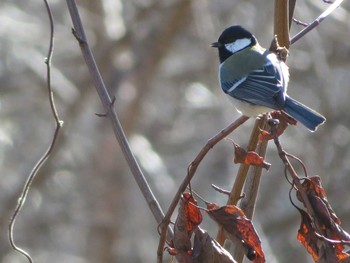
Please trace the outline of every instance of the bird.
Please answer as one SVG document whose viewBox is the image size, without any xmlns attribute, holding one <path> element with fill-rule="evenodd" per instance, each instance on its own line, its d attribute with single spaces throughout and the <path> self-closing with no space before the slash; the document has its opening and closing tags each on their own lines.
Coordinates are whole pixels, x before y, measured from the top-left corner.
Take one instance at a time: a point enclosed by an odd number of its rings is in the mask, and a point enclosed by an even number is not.
<svg viewBox="0 0 350 263">
<path fill-rule="evenodd" d="M 240 25 L 236 25 L 226 28 L 220 35 L 217 42 L 212 43 L 211 46 L 218 49 L 219 59 L 220 63 L 219 68 L 219 81 L 222 89 L 232 100 L 233 104 L 238 112 L 249 117 L 257 116 L 274 111 L 279 110 L 285 113 L 301 123 L 312 132 L 316 130 L 319 125 L 323 124 L 327 120 L 324 116 L 296 100 L 287 95 L 287 90 L 289 79 L 289 71 L 288 67 L 283 61 L 279 60 L 276 54 L 260 46 L 255 36 Z"/>
</svg>

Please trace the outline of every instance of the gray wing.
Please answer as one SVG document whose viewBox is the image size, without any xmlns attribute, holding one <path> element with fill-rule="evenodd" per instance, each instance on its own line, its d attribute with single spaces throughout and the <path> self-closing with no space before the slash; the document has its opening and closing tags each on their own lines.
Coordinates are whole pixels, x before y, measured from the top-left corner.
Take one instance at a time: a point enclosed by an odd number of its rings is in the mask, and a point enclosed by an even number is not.
<svg viewBox="0 0 350 263">
<path fill-rule="evenodd" d="M 232 80 L 222 83 L 222 87 L 225 92 L 231 96 L 238 99 L 243 100 L 252 104 L 264 106 L 274 109 L 280 109 L 284 106 L 285 100 L 285 85 L 282 74 L 282 70 L 271 62 L 260 69 L 254 70 L 247 76 L 245 78 Z"/>
</svg>

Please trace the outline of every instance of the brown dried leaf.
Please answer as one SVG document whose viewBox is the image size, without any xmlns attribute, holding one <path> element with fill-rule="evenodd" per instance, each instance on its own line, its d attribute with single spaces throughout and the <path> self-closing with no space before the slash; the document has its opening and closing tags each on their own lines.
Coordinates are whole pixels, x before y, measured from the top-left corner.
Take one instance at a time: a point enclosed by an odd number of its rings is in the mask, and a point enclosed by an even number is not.
<svg viewBox="0 0 350 263">
<path fill-rule="evenodd" d="M 314 229 L 312 226 L 312 221 L 309 215 L 304 211 L 300 209 L 298 209 L 301 215 L 301 223 L 300 228 L 298 231 L 297 239 L 306 249 L 312 256 L 315 262 L 317 262 L 319 252 L 317 244 L 317 237 L 315 233 Z"/>
<path fill-rule="evenodd" d="M 277 127 L 277 136 L 279 136 L 283 134 L 286 129 L 289 125 L 296 125 L 297 121 L 285 113 L 280 111 L 273 111 L 275 112 L 271 112 L 271 116 L 274 120 L 275 119 L 279 120 L 279 123 Z M 264 130 L 261 130 L 261 133 L 259 137 L 259 141 L 266 141 L 271 140 L 273 139 L 273 135 L 269 132 Z"/>
<path fill-rule="evenodd" d="M 321 185 L 319 177 L 313 177 L 305 180 L 302 185 L 308 197 L 310 203 L 314 212 L 314 223 L 311 218 L 305 211 L 298 209 L 302 216 L 302 222 L 298 234 L 298 240 L 304 245 L 308 252 L 312 255 L 314 260 L 318 262 L 337 262 L 340 260 L 344 260 L 350 256 L 342 250 L 346 249 L 342 243 L 345 241 L 350 241 L 350 237 L 348 233 L 342 229 L 338 223 L 340 221 L 329 204 L 324 190 Z M 314 224 L 317 224 L 318 228 L 322 233 L 315 233 Z M 297 195 L 299 200 L 302 200 L 300 193 L 298 191 Z"/>
<path fill-rule="evenodd" d="M 239 244 L 246 248 L 247 252 L 247 257 L 252 260 L 256 263 L 260 263 L 265 262 L 265 257 L 261 246 L 261 242 L 251 221 L 251 220 L 246 217 L 242 210 L 237 207 L 233 205 L 229 205 L 218 208 L 212 209 L 207 210 L 208 215 L 220 225 L 226 232 L 232 241 Z"/>
<path fill-rule="evenodd" d="M 199 227 L 195 231 L 194 243 L 193 252 L 193 258 L 195 263 L 236 263 L 236 261 L 232 258 L 231 254 L 220 245 L 215 239 L 211 238 L 207 232 Z"/>
<path fill-rule="evenodd" d="M 190 251 L 192 247 L 190 237 L 191 239 L 191 232 L 188 231 L 188 223 L 186 210 L 185 206 L 188 202 L 182 199 L 181 198 L 178 211 L 178 215 L 174 225 L 174 237 L 173 241 L 174 247 L 177 251 L 186 251 L 184 252 Z"/>
<path fill-rule="evenodd" d="M 260 156 L 255 152 L 253 151 L 249 151 L 247 152 L 246 150 L 235 143 L 234 144 L 234 153 L 235 155 L 233 161 L 235 163 L 241 163 L 249 165 L 258 166 L 266 169 L 267 171 L 271 165 L 270 163 L 264 161 L 264 158 Z"/>
<path fill-rule="evenodd" d="M 197 206 L 197 202 L 190 193 L 183 193 L 182 199 L 186 215 L 187 223 L 187 230 L 190 234 L 195 228 L 197 226 L 201 223 L 203 218 L 199 208 Z"/>
<path fill-rule="evenodd" d="M 321 184 L 321 180 L 319 176 L 315 176 L 304 180 L 302 184 L 303 187 L 308 196 L 316 196 L 320 198 L 324 204 L 326 206 L 331 218 L 335 223 L 340 224 L 341 222 L 339 218 L 336 215 L 328 201 L 325 191 L 322 186 Z M 298 196 L 299 200 L 301 200 L 300 196 Z"/>
</svg>

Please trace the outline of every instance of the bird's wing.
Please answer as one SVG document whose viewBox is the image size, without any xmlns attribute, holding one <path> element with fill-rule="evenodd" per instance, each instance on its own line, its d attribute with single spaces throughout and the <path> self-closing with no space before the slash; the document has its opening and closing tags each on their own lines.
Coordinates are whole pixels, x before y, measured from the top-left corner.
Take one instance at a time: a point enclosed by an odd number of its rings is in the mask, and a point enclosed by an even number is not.
<svg viewBox="0 0 350 263">
<path fill-rule="evenodd" d="M 237 99 L 243 100 L 252 104 L 264 106 L 275 109 L 279 109 L 283 107 L 285 99 L 285 84 L 283 78 L 281 69 L 279 68 L 273 63 L 270 61 L 261 68 L 251 71 L 250 74 L 243 78 L 227 81 L 222 83 L 222 87 L 225 92 L 231 96 Z"/>
</svg>

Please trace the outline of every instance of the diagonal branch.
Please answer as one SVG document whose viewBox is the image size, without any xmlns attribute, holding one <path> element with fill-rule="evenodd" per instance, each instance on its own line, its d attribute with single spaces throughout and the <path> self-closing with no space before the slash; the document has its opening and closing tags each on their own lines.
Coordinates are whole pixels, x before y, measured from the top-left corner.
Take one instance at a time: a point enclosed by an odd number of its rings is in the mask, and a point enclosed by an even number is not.
<svg viewBox="0 0 350 263">
<path fill-rule="evenodd" d="M 10 220 L 8 233 L 9 239 L 10 244 L 15 251 L 23 255 L 31 263 L 33 262 L 31 256 L 24 250 L 17 246 L 14 240 L 14 226 L 17 218 L 25 203 L 26 198 L 28 195 L 31 186 L 39 170 L 49 157 L 53 150 L 55 145 L 61 128 L 63 124 L 58 115 L 55 104 L 54 99 L 53 93 L 51 85 L 51 62 L 53 53 L 54 43 L 54 23 L 52 13 L 49 5 L 47 0 L 44 0 L 45 5 L 49 19 L 50 25 L 50 40 L 48 54 L 45 63 L 47 67 L 47 86 L 49 98 L 50 106 L 55 122 L 56 127 L 50 144 L 48 148 L 34 166 L 27 179 L 25 183 L 22 191 L 18 200 L 18 202 L 13 214 Z"/>
<path fill-rule="evenodd" d="M 246 121 L 250 118 L 244 115 L 239 117 L 236 121 L 232 123 L 209 140 L 205 146 L 201 150 L 198 154 L 196 158 L 191 162 L 188 168 L 187 176 L 185 177 L 173 199 L 170 205 L 162 223 L 160 224 L 161 236 L 159 242 L 157 254 L 158 258 L 157 262 L 160 263 L 162 262 L 163 253 L 163 249 L 166 241 L 166 230 L 170 222 L 170 219 L 180 199 L 182 193 L 184 192 L 191 181 L 200 163 L 204 158 L 211 148 L 213 148 L 216 144 L 227 136 Z"/>
<path fill-rule="evenodd" d="M 335 2 L 318 17 L 311 23 L 297 34 L 290 40 L 290 44 L 292 45 L 293 44 L 301 38 L 308 33 L 317 26 L 329 15 L 336 9 L 340 6 L 343 1 L 344 0 L 336 0 Z"/>
<path fill-rule="evenodd" d="M 73 33 L 78 41 L 84 58 L 89 71 L 93 79 L 93 82 L 106 112 L 106 116 L 111 122 L 115 136 L 122 150 L 123 154 L 136 181 L 153 215 L 159 224 L 165 216 L 158 202 L 149 186 L 147 181 L 142 172 L 136 159 L 131 150 L 127 139 L 116 112 L 114 109 L 114 104 L 106 88 L 101 76 L 93 55 L 88 44 L 84 30 L 76 4 L 75 0 L 66 0 L 67 4 L 73 24 Z M 172 231 L 169 227 L 170 235 Z"/>
</svg>

